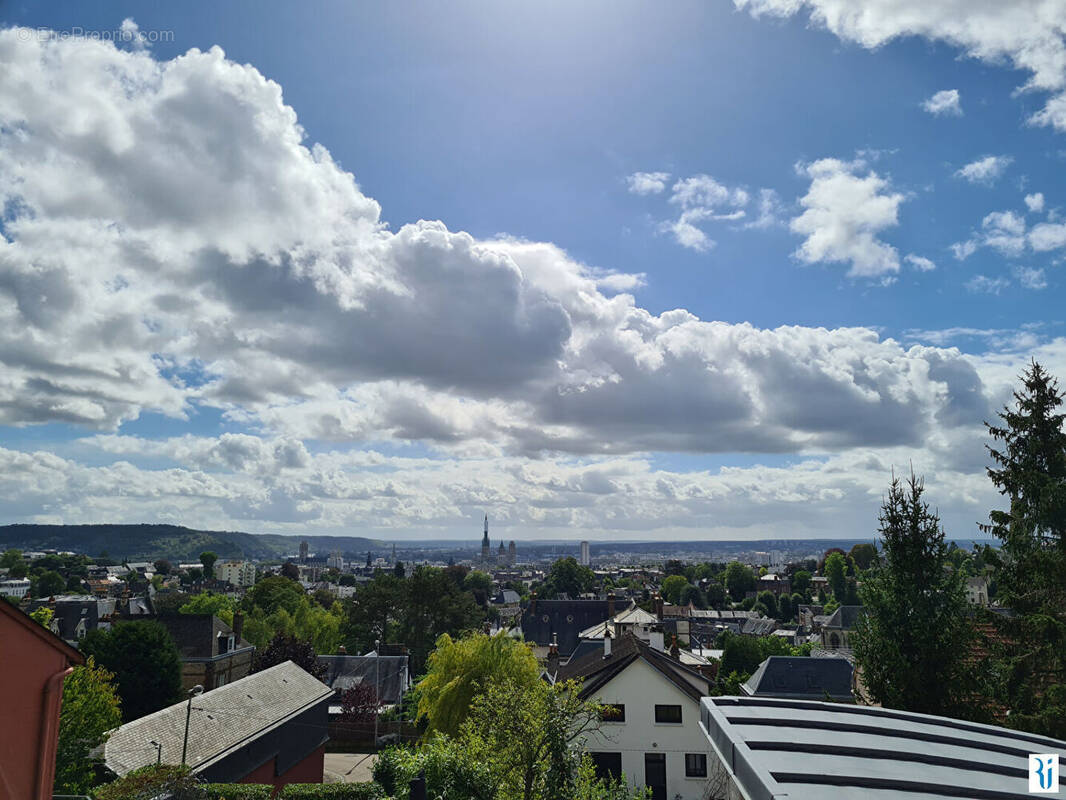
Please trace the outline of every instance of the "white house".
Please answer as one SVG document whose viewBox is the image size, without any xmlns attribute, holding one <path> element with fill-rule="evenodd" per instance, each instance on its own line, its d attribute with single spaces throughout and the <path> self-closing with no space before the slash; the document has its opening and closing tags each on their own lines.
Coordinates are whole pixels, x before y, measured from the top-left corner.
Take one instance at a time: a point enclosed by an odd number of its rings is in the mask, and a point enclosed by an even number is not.
<svg viewBox="0 0 1066 800">
<path fill-rule="evenodd" d="M 255 584 L 256 571 L 253 563 L 245 561 L 225 561 L 215 565 L 214 571 L 217 579 L 238 587 L 249 587 Z"/>
<path fill-rule="evenodd" d="M 31 583 L 29 579 L 21 578 L 22 579 L 9 578 L 0 581 L 0 596 L 7 596 L 21 599 L 28 593 Z"/>
<path fill-rule="evenodd" d="M 597 699 L 609 709 L 600 730 L 590 735 L 585 745 L 600 774 L 625 775 L 631 786 L 651 786 L 653 800 L 703 800 L 707 783 L 708 751 L 706 737 L 699 727 L 700 698 L 710 693 L 711 679 L 629 633 L 615 639 L 606 636 L 602 652 L 589 654 L 559 667 L 555 680 L 577 679 L 582 681 L 582 697 Z"/>
</svg>

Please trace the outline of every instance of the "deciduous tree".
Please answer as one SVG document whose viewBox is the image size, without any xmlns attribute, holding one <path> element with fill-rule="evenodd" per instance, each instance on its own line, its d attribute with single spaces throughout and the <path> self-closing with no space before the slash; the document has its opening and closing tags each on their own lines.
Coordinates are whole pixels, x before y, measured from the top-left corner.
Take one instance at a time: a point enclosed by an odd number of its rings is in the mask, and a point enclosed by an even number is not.
<svg viewBox="0 0 1066 800">
<path fill-rule="evenodd" d="M 94 630 L 87 633 L 80 646 L 83 653 L 94 658 L 96 664 L 114 674 L 125 722 L 137 719 L 181 700 L 181 664 L 179 652 L 166 628 L 156 621 L 140 620 L 116 623 L 108 630 Z"/>
<path fill-rule="evenodd" d="M 107 733 L 122 723 L 119 697 L 113 682 L 114 674 L 96 665 L 91 655 L 84 666 L 75 666 L 72 673 L 64 680 L 59 726 L 54 789 L 55 794 L 86 794 L 95 784 L 92 751 L 105 741 Z"/>
</svg>

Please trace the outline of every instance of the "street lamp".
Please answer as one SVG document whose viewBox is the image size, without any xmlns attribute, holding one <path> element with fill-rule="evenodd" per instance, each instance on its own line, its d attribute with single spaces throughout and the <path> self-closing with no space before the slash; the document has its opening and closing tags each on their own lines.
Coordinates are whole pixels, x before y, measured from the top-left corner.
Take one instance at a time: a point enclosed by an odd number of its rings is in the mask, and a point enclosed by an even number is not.
<svg viewBox="0 0 1066 800">
<path fill-rule="evenodd" d="M 184 767 L 186 763 L 187 748 L 190 718 L 191 714 L 191 705 L 193 698 L 198 696 L 203 693 L 204 689 L 202 685 L 198 684 L 188 691 L 189 698 L 187 704 L 187 712 L 184 736 L 181 764 Z"/>
<path fill-rule="evenodd" d="M 375 747 L 378 746 L 378 721 L 380 705 L 380 660 L 381 656 L 380 649 L 380 638 L 375 641 L 375 697 L 374 720 L 375 724 L 374 729 L 374 737 Z"/>
<path fill-rule="evenodd" d="M 150 739 L 149 744 L 157 749 L 157 765 L 161 764 L 161 754 L 162 744 Z"/>
</svg>

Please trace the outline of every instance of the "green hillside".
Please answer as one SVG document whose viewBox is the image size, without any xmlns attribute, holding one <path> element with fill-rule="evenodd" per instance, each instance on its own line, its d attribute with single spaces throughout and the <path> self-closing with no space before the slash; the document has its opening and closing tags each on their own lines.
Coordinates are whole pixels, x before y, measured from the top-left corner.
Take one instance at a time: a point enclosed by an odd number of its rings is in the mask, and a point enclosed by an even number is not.
<svg viewBox="0 0 1066 800">
<path fill-rule="evenodd" d="M 199 531 L 180 526 L 152 524 L 126 525 L 55 525 L 13 524 L 0 527 L 0 550 L 11 548 L 30 550 L 52 549 L 73 551 L 95 556 L 106 552 L 111 559 L 146 560 L 164 558 L 174 561 L 195 561 L 204 550 L 211 550 L 221 558 L 236 558 L 270 559 L 297 553 L 300 541 L 307 541 L 311 552 L 323 554 L 333 550 L 354 554 L 385 547 L 382 542 L 361 537 L 287 536 L 272 534 L 254 534 L 232 531 Z"/>
</svg>

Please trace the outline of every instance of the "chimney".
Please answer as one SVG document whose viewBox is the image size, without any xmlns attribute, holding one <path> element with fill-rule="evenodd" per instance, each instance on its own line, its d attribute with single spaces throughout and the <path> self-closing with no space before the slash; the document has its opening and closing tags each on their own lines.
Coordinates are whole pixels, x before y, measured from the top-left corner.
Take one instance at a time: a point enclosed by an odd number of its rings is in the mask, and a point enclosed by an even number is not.
<svg viewBox="0 0 1066 800">
<path fill-rule="evenodd" d="M 676 660 L 680 660 L 679 646 L 678 646 L 676 633 L 672 637 L 672 642 L 670 650 L 670 656 Z"/>
<path fill-rule="evenodd" d="M 553 633 L 551 642 L 549 645 L 549 649 L 547 659 L 547 671 L 553 675 L 557 672 L 559 664 L 559 656 L 557 640 L 557 634 Z"/>
<path fill-rule="evenodd" d="M 649 645 L 655 650 L 659 652 L 663 652 L 665 648 L 664 643 L 664 635 L 660 627 L 659 629 L 652 629 L 650 632 Z"/>
<path fill-rule="evenodd" d="M 337 654 L 340 655 L 345 655 L 347 654 L 346 647 L 343 645 L 339 645 L 337 650 Z"/>
<path fill-rule="evenodd" d="M 243 612 L 239 610 L 234 612 L 233 619 L 233 623 L 232 627 L 236 646 L 239 647 L 243 631 Z"/>
<path fill-rule="evenodd" d="M 612 637 L 609 629 L 606 628 L 604 638 L 604 653 L 603 658 L 606 659 L 611 657 L 612 649 Z"/>
<path fill-rule="evenodd" d="M 608 618 L 610 619 L 614 617 L 615 613 L 615 596 L 612 590 L 607 594 L 608 610 Z"/>
<path fill-rule="evenodd" d="M 654 601 L 654 612 L 658 619 L 661 621 L 663 617 L 663 600 L 660 593 L 656 592 L 653 599 Z"/>
</svg>

